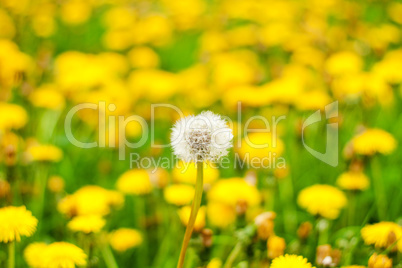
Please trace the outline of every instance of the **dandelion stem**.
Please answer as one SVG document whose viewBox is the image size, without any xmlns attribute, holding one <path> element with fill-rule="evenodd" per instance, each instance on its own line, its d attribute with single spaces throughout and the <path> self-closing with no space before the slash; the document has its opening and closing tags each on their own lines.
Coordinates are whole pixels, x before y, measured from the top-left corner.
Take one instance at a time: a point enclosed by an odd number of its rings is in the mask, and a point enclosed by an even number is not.
<svg viewBox="0 0 402 268">
<path fill-rule="evenodd" d="M 8 259 L 9 257 L 8 264 L 8 268 L 14 268 L 15 266 L 15 241 L 11 241 L 13 242 L 8 243 L 8 252 L 9 254 Z"/>
<path fill-rule="evenodd" d="M 378 156 L 374 156 L 371 160 L 371 168 L 372 172 L 374 193 L 377 207 L 378 215 L 380 220 L 385 220 L 386 216 L 387 208 L 387 204 L 385 191 L 384 186 L 384 180 L 382 180 L 381 175 L 381 170 L 379 161 Z"/>
<path fill-rule="evenodd" d="M 187 225 L 183 242 L 178 263 L 177 268 L 182 268 L 183 266 L 187 248 L 191 237 L 195 222 L 198 211 L 199 210 L 202 198 L 203 188 L 203 162 L 197 162 L 197 177 L 196 182 L 195 193 L 193 202 L 189 221 Z"/>
<path fill-rule="evenodd" d="M 112 252 L 111 251 L 110 247 L 105 243 L 102 247 L 101 251 L 102 253 L 103 258 L 107 267 L 110 268 L 118 268 L 118 266 Z"/>
<path fill-rule="evenodd" d="M 234 262 L 241 251 L 243 246 L 243 244 L 240 240 L 233 249 L 230 254 L 224 266 L 224 268 L 231 268 Z"/>
</svg>

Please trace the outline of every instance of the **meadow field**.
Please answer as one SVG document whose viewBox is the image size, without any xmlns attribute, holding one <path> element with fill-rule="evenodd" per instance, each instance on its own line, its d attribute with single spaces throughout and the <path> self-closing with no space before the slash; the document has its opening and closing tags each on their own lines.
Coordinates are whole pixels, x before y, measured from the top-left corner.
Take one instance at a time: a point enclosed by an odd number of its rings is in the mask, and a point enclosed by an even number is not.
<svg viewBox="0 0 402 268">
<path fill-rule="evenodd" d="M 0 267 L 66 268 L 83 267 L 98 268 L 310 268 L 314 267 L 375 268 L 402 267 L 402 155 L 399 151 L 402 141 L 402 1 L 391 0 L 87 0 L 0 0 Z"/>
</svg>

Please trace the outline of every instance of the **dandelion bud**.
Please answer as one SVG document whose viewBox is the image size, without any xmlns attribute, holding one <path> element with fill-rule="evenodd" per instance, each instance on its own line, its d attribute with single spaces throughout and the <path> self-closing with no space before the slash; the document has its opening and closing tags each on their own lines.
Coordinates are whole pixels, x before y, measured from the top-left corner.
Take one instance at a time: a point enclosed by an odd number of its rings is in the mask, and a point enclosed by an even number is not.
<svg viewBox="0 0 402 268">
<path fill-rule="evenodd" d="M 10 190 L 10 184 L 6 181 L 2 179 L 0 179 L 0 198 L 4 198 L 5 197 L 9 194 Z"/>
<path fill-rule="evenodd" d="M 316 256 L 316 263 L 319 265 L 324 265 L 324 261 L 326 258 L 326 262 L 328 261 L 327 257 L 331 257 L 331 253 L 332 249 L 330 245 L 326 244 L 327 245 L 321 245 L 317 247 Z M 332 259 L 331 260 L 332 262 Z"/>
<path fill-rule="evenodd" d="M 340 262 L 341 258 L 341 251 L 338 249 L 333 249 L 331 253 L 332 263 L 333 266 L 338 266 Z"/>
<path fill-rule="evenodd" d="M 241 199 L 237 201 L 236 206 L 236 211 L 238 215 L 244 215 L 246 213 L 248 206 L 248 204 L 246 200 L 242 199 Z"/>
<path fill-rule="evenodd" d="M 371 268 L 392 268 L 392 260 L 387 257 L 387 256 L 382 254 L 378 255 L 379 254 L 375 253 L 369 258 L 368 265 L 368 267 Z"/>
<path fill-rule="evenodd" d="M 349 169 L 352 171 L 357 172 L 362 172 L 364 168 L 364 163 L 360 160 L 354 160 L 350 165 Z"/>
<path fill-rule="evenodd" d="M 274 169 L 274 176 L 279 179 L 282 179 L 288 176 L 289 172 L 289 170 L 288 166 L 284 166 L 282 167 L 278 167 Z"/>
<path fill-rule="evenodd" d="M 387 238 L 387 243 L 386 248 L 393 246 L 394 247 L 390 250 L 392 250 L 394 253 L 397 249 L 396 245 L 394 245 L 397 240 L 397 239 L 396 235 L 394 231 L 390 231 Z"/>
<path fill-rule="evenodd" d="M 208 248 L 212 246 L 213 242 L 213 231 L 210 229 L 203 229 L 201 233 L 202 242 L 203 246 Z"/>
<path fill-rule="evenodd" d="M 324 258 L 322 262 L 322 265 L 325 266 L 331 266 L 332 264 L 332 257 L 328 256 Z"/>
<path fill-rule="evenodd" d="M 283 255 L 286 245 L 285 241 L 283 238 L 276 236 L 270 236 L 268 240 L 267 240 L 268 258 L 273 259 L 282 255 Z"/>
<path fill-rule="evenodd" d="M 15 165 L 16 161 L 16 148 L 12 145 L 7 145 L 4 150 L 5 154 L 5 163 L 7 166 L 11 166 Z"/>
<path fill-rule="evenodd" d="M 163 188 L 168 184 L 169 180 L 169 174 L 165 169 L 161 168 L 157 168 L 154 172 L 150 172 L 149 177 L 150 175 L 150 180 L 152 184 L 153 185 L 158 188 Z"/>
<path fill-rule="evenodd" d="M 273 233 L 274 225 L 274 220 L 276 216 L 277 215 L 273 212 L 264 212 L 256 217 L 254 221 L 257 227 L 257 231 L 258 235 L 259 238 L 265 240 L 269 238 Z"/>
<path fill-rule="evenodd" d="M 54 193 L 59 193 L 63 191 L 64 189 L 65 184 L 63 179 L 59 176 L 53 176 L 49 178 L 48 185 L 49 190 Z"/>
<path fill-rule="evenodd" d="M 312 224 L 309 222 L 303 222 L 299 227 L 297 231 L 298 237 L 303 240 L 307 239 L 308 235 L 309 236 L 312 229 Z"/>
</svg>

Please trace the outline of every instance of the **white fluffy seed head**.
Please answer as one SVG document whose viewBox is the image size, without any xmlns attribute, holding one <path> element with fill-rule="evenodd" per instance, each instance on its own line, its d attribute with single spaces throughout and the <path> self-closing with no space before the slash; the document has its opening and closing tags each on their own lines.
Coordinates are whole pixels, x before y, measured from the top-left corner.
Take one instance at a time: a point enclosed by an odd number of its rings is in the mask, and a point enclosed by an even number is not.
<svg viewBox="0 0 402 268">
<path fill-rule="evenodd" d="M 220 159 L 228 154 L 228 150 L 232 145 L 233 136 L 232 131 L 228 126 L 226 121 L 220 116 L 209 111 L 207 111 L 195 116 L 188 116 L 177 121 L 172 129 L 171 142 L 174 154 L 179 158 L 186 162 L 194 162 L 205 161 L 218 162 Z"/>
</svg>

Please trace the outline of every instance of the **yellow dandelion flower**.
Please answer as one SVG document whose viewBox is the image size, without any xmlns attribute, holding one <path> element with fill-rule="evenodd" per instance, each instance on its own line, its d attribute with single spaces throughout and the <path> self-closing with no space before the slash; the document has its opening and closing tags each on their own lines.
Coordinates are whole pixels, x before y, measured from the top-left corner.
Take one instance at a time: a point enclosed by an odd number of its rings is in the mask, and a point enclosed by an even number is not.
<svg viewBox="0 0 402 268">
<path fill-rule="evenodd" d="M 209 222 L 212 225 L 221 228 L 225 228 L 236 221 L 236 211 L 234 207 L 221 203 L 213 202 L 209 202 L 207 206 L 207 214 Z"/>
<path fill-rule="evenodd" d="M 32 104 L 37 107 L 45 108 L 53 110 L 59 110 L 63 109 L 65 105 L 65 101 L 64 97 L 61 92 L 57 90 L 55 85 L 45 85 L 35 90 L 30 94 L 29 99 Z"/>
<path fill-rule="evenodd" d="M 164 197 L 167 202 L 174 205 L 181 206 L 189 204 L 193 199 L 195 190 L 193 186 L 182 184 L 173 184 L 175 185 L 170 185 L 165 188 L 164 191 Z"/>
<path fill-rule="evenodd" d="M 206 268 L 221 268 L 222 266 L 222 261 L 220 259 L 216 258 L 215 258 L 211 260 L 208 264 Z"/>
<path fill-rule="evenodd" d="M 122 252 L 127 250 L 138 246 L 142 243 L 143 239 L 141 233 L 134 229 L 122 228 L 119 229 L 114 231 L 109 235 L 109 240 L 110 244 L 114 250 Z"/>
<path fill-rule="evenodd" d="M 186 163 L 182 161 L 180 161 L 175 167 L 173 170 L 173 181 L 180 183 L 186 183 L 195 184 L 196 172 L 197 172 L 196 165 L 193 163 Z M 217 168 L 213 166 L 209 163 L 204 163 L 204 178 L 205 176 L 204 184 L 210 184 L 217 180 L 219 176 L 219 172 Z"/>
<path fill-rule="evenodd" d="M 159 57 L 157 53 L 150 48 L 148 47 L 136 47 L 129 51 L 128 56 L 128 58 L 133 68 L 157 68 L 159 65 Z"/>
<path fill-rule="evenodd" d="M 374 253 L 369 259 L 368 263 L 368 267 L 371 268 L 392 268 L 392 259 L 388 258 L 388 256 L 386 255 Z"/>
<path fill-rule="evenodd" d="M 267 250 L 268 258 L 273 259 L 283 255 L 286 245 L 286 243 L 284 239 L 280 237 L 273 235 L 274 236 L 270 236 L 267 241 Z"/>
<path fill-rule="evenodd" d="M 342 173 L 338 178 L 336 183 L 339 187 L 346 190 L 364 190 L 368 188 L 370 183 L 369 179 L 363 172 L 359 171 L 350 171 Z"/>
<path fill-rule="evenodd" d="M 330 56 L 327 60 L 325 64 L 325 68 L 327 72 L 331 75 L 335 75 L 333 76 L 359 72 L 362 69 L 363 65 L 363 61 L 360 56 L 352 52 L 344 51 L 342 51 L 337 53 Z"/>
<path fill-rule="evenodd" d="M 61 6 L 60 15 L 61 19 L 67 24 L 72 25 L 79 25 L 84 23 L 90 18 L 91 12 L 91 6 L 89 2 L 78 0 L 71 0 L 64 2 Z"/>
<path fill-rule="evenodd" d="M 203 207 L 200 207 L 195 221 L 194 228 L 195 231 L 199 231 L 203 229 L 205 226 L 205 221 L 206 209 L 203 205 Z M 185 206 L 178 210 L 178 212 L 180 219 L 183 224 L 183 225 L 187 226 L 190 217 L 191 211 L 191 206 Z"/>
<path fill-rule="evenodd" d="M 0 114 L 4 115 L 8 115 L 6 116 L 1 116 L 0 119 L 0 130 L 20 129 L 21 128 L 25 126 L 28 120 L 28 116 L 25 110 L 20 106 L 15 104 L 3 103 L 0 102 Z"/>
<path fill-rule="evenodd" d="M 21 236 L 25 236 L 29 237 L 35 232 L 38 221 L 32 214 L 30 211 L 26 210 L 25 206 L 16 207 L 12 206 L 7 206 L 9 207 L 0 208 L 0 241 L 5 243 L 13 241 L 21 241 Z"/>
<path fill-rule="evenodd" d="M 59 193 L 63 191 L 64 189 L 65 183 L 62 177 L 58 176 L 51 176 L 48 181 L 48 187 L 51 192 L 55 193 Z"/>
<path fill-rule="evenodd" d="M 147 171 L 142 169 L 134 169 L 126 172 L 120 176 L 117 182 L 117 189 L 122 192 L 126 194 L 140 195 L 147 194 L 151 192 L 152 188 L 150 177 Z"/>
<path fill-rule="evenodd" d="M 255 186 L 251 185 L 241 178 L 231 178 L 218 181 L 212 187 L 208 193 L 208 200 L 223 203 L 229 205 L 236 206 L 240 202 L 245 202 L 249 208 L 258 205 L 261 200 L 260 194 L 258 190 Z"/>
<path fill-rule="evenodd" d="M 267 167 L 273 165 L 272 162 L 283 154 L 284 148 L 284 144 L 282 140 L 275 136 L 270 133 L 257 132 L 255 133 L 250 133 L 244 138 L 242 140 L 241 146 L 236 149 L 240 156 L 243 161 L 247 163 L 252 163 L 253 167 L 260 167 L 258 166 Z"/>
<path fill-rule="evenodd" d="M 100 231 L 106 223 L 106 222 L 101 216 L 97 215 L 84 215 L 82 216 L 78 216 L 73 218 L 67 225 L 70 230 L 78 232 L 79 231 L 85 233 L 96 233 Z"/>
<path fill-rule="evenodd" d="M 46 244 L 42 242 L 37 242 L 29 245 L 25 248 L 24 253 L 24 258 L 30 267 L 35 268 L 43 268 L 43 262 L 44 262 L 43 258 L 43 254 L 46 248 L 47 248 L 47 244 Z"/>
<path fill-rule="evenodd" d="M 287 254 L 278 257 L 273 260 L 271 265 L 270 268 L 285 268 L 283 267 L 290 268 L 316 268 L 309 263 L 307 259 L 302 256 L 292 255 Z"/>
<path fill-rule="evenodd" d="M 383 221 L 385 222 L 381 222 L 374 224 L 370 225 L 366 225 L 361 231 L 362 237 L 365 243 L 369 245 L 373 245 L 378 248 L 385 248 L 393 244 L 397 240 L 402 239 L 402 227 L 397 224 L 393 222 L 387 222 Z M 390 236 L 395 234 L 395 241 L 390 241 Z M 402 249 L 399 245 L 397 246 Z"/>
<path fill-rule="evenodd" d="M 341 209 L 347 205 L 347 199 L 344 193 L 338 189 L 332 186 L 328 185 L 313 185 L 302 190 L 299 194 L 297 202 L 303 208 L 307 210 L 310 214 L 315 215 L 319 215 L 326 218 L 331 219 L 336 219 L 339 214 Z"/>
<path fill-rule="evenodd" d="M 28 151 L 31 160 L 34 161 L 42 161 L 57 162 L 61 160 L 63 156 L 63 154 L 62 150 L 55 146 L 51 145 L 34 145 L 30 147 L 29 146 Z"/>
<path fill-rule="evenodd" d="M 124 196 L 120 193 L 116 191 L 107 190 L 101 187 L 92 185 L 88 185 L 83 187 L 71 195 L 69 195 L 62 199 L 58 204 L 58 209 L 61 213 L 65 214 L 70 217 L 78 215 L 87 215 L 91 214 L 106 215 L 110 213 L 111 207 L 116 206 L 121 206 L 124 202 Z"/>
<path fill-rule="evenodd" d="M 81 266 L 86 265 L 86 261 L 87 257 L 82 249 L 72 244 L 65 242 L 56 242 L 47 246 L 42 254 L 43 254 L 43 262 L 41 267 L 52 268 L 50 267 L 67 268 L 74 268 L 77 266 Z"/>
<path fill-rule="evenodd" d="M 397 142 L 393 136 L 387 132 L 383 130 L 379 129 L 367 129 L 362 133 L 353 138 L 352 143 L 354 151 L 359 154 L 364 155 L 372 155 L 376 153 L 385 154 L 390 154 L 395 150 L 397 146 Z"/>
</svg>

